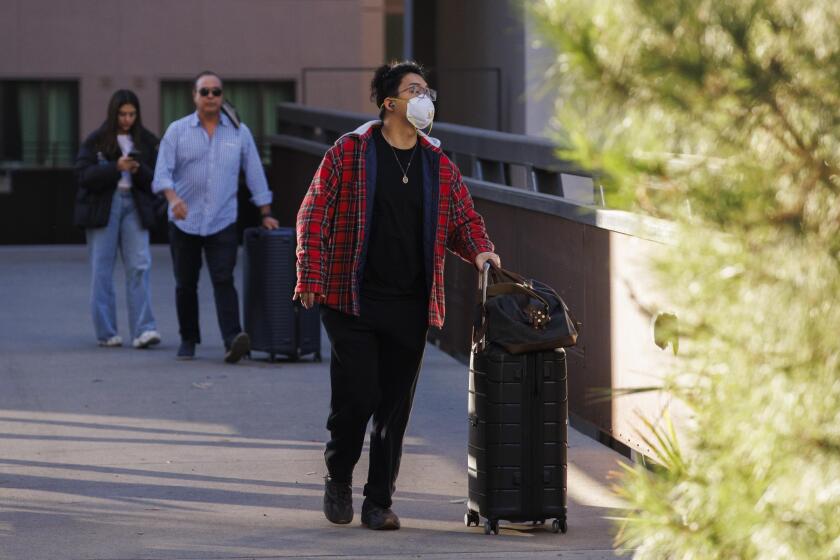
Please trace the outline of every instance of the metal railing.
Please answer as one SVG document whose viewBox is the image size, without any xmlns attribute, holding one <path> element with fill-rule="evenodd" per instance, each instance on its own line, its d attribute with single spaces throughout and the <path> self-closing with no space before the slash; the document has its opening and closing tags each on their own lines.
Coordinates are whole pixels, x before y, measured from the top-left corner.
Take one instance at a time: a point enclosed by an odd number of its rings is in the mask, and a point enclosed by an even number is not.
<svg viewBox="0 0 840 560">
<path fill-rule="evenodd" d="M 558 146 L 546 139 L 444 123 L 435 123 L 431 134 L 442 142 L 442 149 L 458 166 L 465 178 L 472 180 L 477 184 L 501 185 L 562 198 L 574 204 L 594 205 L 596 201 L 594 186 L 590 173 L 569 162 L 561 160 L 556 155 Z M 296 140 L 304 140 L 322 144 L 331 144 L 342 134 L 372 118 L 366 115 L 305 107 L 297 104 L 283 103 L 278 105 L 278 137 L 274 138 L 274 143 L 288 141 L 302 147 Z"/>
<path fill-rule="evenodd" d="M 78 142 L 62 141 L 30 141 L 20 143 L 20 151 L 17 157 L 7 155 L 5 158 L 0 159 L 0 165 L 7 167 L 62 167 L 73 164 L 78 147 Z"/>
</svg>

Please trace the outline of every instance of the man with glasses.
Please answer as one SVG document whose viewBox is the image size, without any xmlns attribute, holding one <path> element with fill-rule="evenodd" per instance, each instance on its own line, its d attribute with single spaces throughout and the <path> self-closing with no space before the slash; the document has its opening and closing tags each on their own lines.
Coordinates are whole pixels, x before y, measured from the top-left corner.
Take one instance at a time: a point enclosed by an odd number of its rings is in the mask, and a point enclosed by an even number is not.
<svg viewBox="0 0 840 560">
<path fill-rule="evenodd" d="M 154 193 L 163 192 L 169 203 L 169 238 L 176 284 L 176 305 L 181 341 L 176 358 L 186 360 L 194 358 L 196 344 L 200 343 L 197 287 L 203 250 L 213 286 L 217 317 L 225 347 L 225 362 L 234 364 L 250 351 L 250 338 L 242 331 L 239 314 L 239 302 L 234 283 L 233 273 L 237 258 L 238 238 L 236 226 L 238 181 L 240 168 L 244 170 L 248 188 L 252 194 L 251 201 L 260 208 L 263 226 L 274 230 L 279 224 L 271 215 L 272 198 L 253 136 L 244 123 L 236 127 L 222 110 L 223 88 L 221 77 L 212 72 L 204 71 L 193 82 L 193 97 L 197 112 L 171 123 L 161 141 L 153 185 Z"/>
<path fill-rule="evenodd" d="M 323 513 L 332 523 L 345 524 L 353 521 L 352 474 L 362 450 L 367 423 L 372 418 L 369 465 L 361 522 L 371 529 L 400 529 L 400 520 L 391 508 L 406 430 L 429 327 L 442 327 L 444 318 L 444 257 L 447 249 L 481 269 L 486 262 L 501 265 L 456 165 L 439 149 L 439 142 L 421 131 L 432 126 L 436 93 L 428 87 L 422 68 L 412 61 L 380 66 L 371 82 L 371 97 L 380 109 L 380 117 L 341 137 L 324 156 L 297 215 L 298 277 L 295 295 L 307 309 L 319 301 L 323 323 L 331 341 L 331 402 L 327 425 L 330 435 L 325 454 L 327 470 Z"/>
</svg>

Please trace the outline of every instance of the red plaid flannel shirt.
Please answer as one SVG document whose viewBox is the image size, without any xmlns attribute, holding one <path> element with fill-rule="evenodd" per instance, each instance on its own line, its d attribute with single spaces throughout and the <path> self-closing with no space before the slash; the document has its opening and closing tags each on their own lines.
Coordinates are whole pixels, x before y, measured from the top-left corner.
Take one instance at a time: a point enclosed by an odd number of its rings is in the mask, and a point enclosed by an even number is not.
<svg viewBox="0 0 840 560">
<path fill-rule="evenodd" d="M 360 310 L 358 276 L 363 254 L 367 200 L 365 154 L 373 129 L 369 124 L 358 131 L 341 137 L 327 152 L 315 174 L 297 215 L 297 278 L 296 293 L 312 292 L 316 294 L 316 301 L 348 314 L 358 315 Z M 445 312 L 444 284 L 443 277 L 446 248 L 468 262 L 474 263 L 476 255 L 495 249 L 487 235 L 482 217 L 475 211 L 471 197 L 455 164 L 425 137 L 420 136 L 421 148 L 433 152 L 439 160 L 437 186 L 439 194 L 433 252 L 433 268 L 428 317 L 430 326 L 443 327 Z"/>
</svg>

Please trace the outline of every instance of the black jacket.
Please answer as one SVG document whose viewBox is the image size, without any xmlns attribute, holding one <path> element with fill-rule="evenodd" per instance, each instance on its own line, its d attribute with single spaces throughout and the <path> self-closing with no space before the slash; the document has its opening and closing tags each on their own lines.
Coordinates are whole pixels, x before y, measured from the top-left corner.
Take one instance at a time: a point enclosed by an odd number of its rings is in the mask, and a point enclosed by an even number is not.
<svg viewBox="0 0 840 560">
<path fill-rule="evenodd" d="M 94 228 L 105 227 L 109 220 L 113 195 L 121 175 L 116 163 L 122 154 L 118 149 L 111 153 L 102 153 L 97 146 L 100 136 L 103 132 L 101 128 L 89 136 L 81 146 L 75 164 L 75 170 L 78 187 L 74 211 L 74 225 L 86 228 Z M 131 191 L 142 226 L 147 229 L 154 228 L 157 219 L 158 211 L 165 208 L 165 199 L 152 193 L 151 187 L 159 142 L 156 136 L 147 130 L 142 129 L 134 149 L 140 151 L 140 167 L 136 173 L 132 175 L 132 186 Z"/>
</svg>

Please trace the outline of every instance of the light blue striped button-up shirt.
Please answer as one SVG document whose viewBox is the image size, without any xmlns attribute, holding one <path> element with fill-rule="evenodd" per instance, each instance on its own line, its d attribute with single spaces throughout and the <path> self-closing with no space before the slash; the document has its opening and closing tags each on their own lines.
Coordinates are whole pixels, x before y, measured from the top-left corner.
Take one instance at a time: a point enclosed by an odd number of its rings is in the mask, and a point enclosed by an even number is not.
<svg viewBox="0 0 840 560">
<path fill-rule="evenodd" d="M 178 228 L 189 234 L 205 236 L 214 234 L 236 221 L 238 181 L 240 168 L 244 169 L 247 185 L 252 194 L 251 201 L 258 206 L 271 204 L 272 198 L 253 136 L 244 123 L 237 129 L 223 113 L 220 122 L 211 138 L 201 125 L 197 112 L 171 123 L 161 141 L 153 182 L 153 191 L 157 193 L 171 187 L 187 205 L 188 213 L 184 220 L 174 220 L 170 208 L 168 217 Z"/>
</svg>

